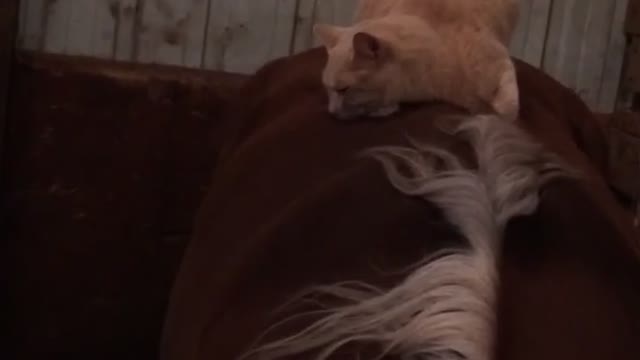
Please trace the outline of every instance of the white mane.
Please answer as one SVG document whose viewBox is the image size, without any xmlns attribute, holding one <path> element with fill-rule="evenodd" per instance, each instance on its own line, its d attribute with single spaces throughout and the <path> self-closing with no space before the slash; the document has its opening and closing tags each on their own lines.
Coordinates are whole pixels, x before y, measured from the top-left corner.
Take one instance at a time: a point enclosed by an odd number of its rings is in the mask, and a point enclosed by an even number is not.
<svg viewBox="0 0 640 360">
<path fill-rule="evenodd" d="M 547 152 L 511 123 L 492 116 L 462 118 L 454 133 L 470 143 L 478 163 L 478 169 L 466 169 L 456 156 L 442 149 L 414 143 L 413 147 L 380 147 L 365 152 L 381 163 L 392 185 L 404 194 L 423 198 L 441 208 L 447 218 L 469 242 L 469 248 L 450 249 L 427 258 L 403 281 L 391 289 L 385 290 L 359 283 L 341 284 L 317 288 L 313 291 L 346 301 L 347 305 L 329 309 L 325 316 L 297 334 L 259 347 L 248 353 L 244 357 L 272 360 L 299 354 L 314 353 L 304 358 L 324 360 L 344 345 L 355 343 L 376 344 L 380 350 L 380 358 L 389 353 L 405 359 L 454 359 L 487 360 L 492 357 L 496 316 L 496 292 L 498 281 L 496 262 L 500 250 L 503 232 L 509 220 L 517 216 L 532 214 L 537 209 L 539 189 L 551 178 L 570 174 L 557 158 Z"/>
</svg>

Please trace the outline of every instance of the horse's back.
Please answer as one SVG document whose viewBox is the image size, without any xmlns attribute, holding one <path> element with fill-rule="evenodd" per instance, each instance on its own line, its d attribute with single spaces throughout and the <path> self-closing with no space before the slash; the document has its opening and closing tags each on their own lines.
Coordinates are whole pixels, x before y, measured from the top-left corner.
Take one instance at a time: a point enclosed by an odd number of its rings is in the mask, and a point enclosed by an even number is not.
<svg viewBox="0 0 640 360">
<path fill-rule="evenodd" d="M 317 49 L 275 61 L 258 72 L 238 95 L 227 116 L 221 163 L 196 221 L 195 234 L 186 253 L 174 290 L 167 318 L 162 354 L 167 360 L 236 359 L 266 330 L 284 315 L 273 313 L 300 291 L 312 286 L 354 280 L 385 288 L 402 280 L 402 270 L 434 251 L 451 246 L 464 246 L 464 241 L 435 207 L 405 196 L 393 189 L 376 163 L 358 156 L 361 151 L 375 146 L 408 146 L 407 137 L 446 147 L 465 158 L 470 155 L 466 146 L 440 134 L 439 126 L 451 116 L 464 115 L 461 111 L 440 103 L 408 108 L 389 120 L 348 123 L 335 121 L 325 113 L 325 97 L 319 78 L 325 55 Z M 631 347 L 640 337 L 636 323 L 640 316 L 628 305 L 637 298 L 637 289 L 632 289 L 638 270 L 630 240 L 631 233 L 601 175 L 605 166 L 601 135 L 591 114 L 568 90 L 534 69 L 519 62 L 523 128 L 589 178 L 582 186 L 553 184 L 543 193 L 541 209 L 535 216 L 514 222 L 507 234 L 502 268 L 498 335 L 498 356 L 509 360 L 530 358 L 565 359 L 577 355 L 583 359 L 637 359 Z M 304 309 L 292 305 L 288 315 Z M 290 327 L 309 323 L 304 317 Z M 583 205 L 571 210 L 571 203 Z"/>
</svg>

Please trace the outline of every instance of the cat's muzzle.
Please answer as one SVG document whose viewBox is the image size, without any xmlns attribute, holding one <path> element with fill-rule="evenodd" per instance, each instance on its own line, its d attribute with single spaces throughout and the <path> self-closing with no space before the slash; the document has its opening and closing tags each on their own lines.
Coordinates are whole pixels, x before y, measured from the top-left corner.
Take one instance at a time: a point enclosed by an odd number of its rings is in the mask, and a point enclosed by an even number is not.
<svg viewBox="0 0 640 360">
<path fill-rule="evenodd" d="M 389 116 L 395 113 L 399 110 L 399 106 L 396 104 L 383 106 L 364 106 L 360 105 L 356 106 L 347 106 L 333 107 L 329 106 L 329 113 L 339 120 L 350 120 L 361 117 L 384 117 Z"/>
</svg>

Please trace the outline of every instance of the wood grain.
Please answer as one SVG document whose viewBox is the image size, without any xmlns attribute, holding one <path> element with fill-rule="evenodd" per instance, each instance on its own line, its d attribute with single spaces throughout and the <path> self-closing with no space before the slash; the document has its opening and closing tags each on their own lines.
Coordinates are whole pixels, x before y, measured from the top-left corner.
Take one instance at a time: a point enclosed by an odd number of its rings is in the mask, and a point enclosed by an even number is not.
<svg viewBox="0 0 640 360">
<path fill-rule="evenodd" d="M 625 0 L 623 1 L 617 1 L 613 16 L 611 30 L 609 36 L 609 41 L 606 53 L 602 81 L 600 85 L 598 96 L 598 102 L 595 106 L 596 110 L 610 112 L 615 109 L 619 91 L 625 53 L 627 45 L 627 37 L 623 29 L 625 16 L 629 1 L 639 3 L 635 0 Z"/>
<path fill-rule="evenodd" d="M 511 47 L 511 51 L 512 55 L 525 61 L 537 67 L 541 66 L 544 52 L 552 0 L 522 0 L 520 3 L 521 8 L 520 13 L 520 20 L 513 37 Z"/>
<path fill-rule="evenodd" d="M 312 33 L 314 23 L 349 24 L 358 0 L 60 0 L 25 0 L 21 3 L 19 43 L 20 48 L 63 54 L 88 56 L 145 63 L 158 63 L 245 73 L 251 73 L 270 60 L 302 51 L 317 45 Z M 616 101 L 625 49 L 624 18 L 628 17 L 625 30 L 632 32 L 638 27 L 639 0 L 520 0 L 521 18 L 510 47 L 512 55 L 543 69 L 560 81 L 575 90 L 594 110 L 611 111 Z"/>
<path fill-rule="evenodd" d="M 211 0 L 204 67 L 206 68 L 234 72 L 249 73 L 254 71 L 268 60 L 290 54 L 296 14 L 297 0 L 236 0 L 232 1 L 222 0 Z"/>
<path fill-rule="evenodd" d="M 626 8 L 627 0 L 602 1 L 598 0 L 567 0 L 553 2 L 543 65 L 544 70 L 580 95 L 594 110 L 605 111 L 613 111 L 617 86 L 610 83 L 618 83 L 624 54 L 624 34 L 622 30 L 622 12 Z"/>
<path fill-rule="evenodd" d="M 63 54 L 67 54 L 67 47 L 68 37 L 70 32 L 86 32 L 90 29 L 82 28 L 69 29 L 70 17 L 72 12 L 73 0 L 60 0 L 50 1 L 46 0 L 44 3 L 44 14 L 45 14 L 43 30 L 44 43 L 42 49 L 46 52 Z"/>
<path fill-rule="evenodd" d="M 40 50 L 43 48 L 45 29 L 45 0 L 20 0 L 20 9 L 21 13 L 20 17 L 21 21 L 19 38 L 21 39 L 20 44 L 21 48 L 28 50 Z"/>
<path fill-rule="evenodd" d="M 357 4 L 357 0 L 300 0 L 298 8 L 293 50 L 296 53 L 318 45 L 318 43 L 312 34 L 313 25 L 317 23 L 326 23 L 340 25 L 347 25 L 351 23 L 355 10 Z"/>
<path fill-rule="evenodd" d="M 116 31 L 114 49 L 114 54 L 113 58 L 117 60 L 124 60 L 131 61 L 135 59 L 136 46 L 135 37 L 136 23 L 138 19 L 138 14 L 140 6 L 139 0 L 121 0 L 111 4 L 111 6 L 116 22 Z"/>
<path fill-rule="evenodd" d="M 640 35 L 640 0 L 629 0 L 628 13 L 626 19 L 625 30 L 630 34 L 636 35 Z"/>
<path fill-rule="evenodd" d="M 143 1 L 141 17 L 142 21 L 137 33 L 138 51 L 136 60 L 145 63 L 156 63 L 187 66 L 192 67 L 201 67 L 204 49 L 204 44 L 209 0 L 186 0 L 182 1 L 170 0 Z"/>
</svg>

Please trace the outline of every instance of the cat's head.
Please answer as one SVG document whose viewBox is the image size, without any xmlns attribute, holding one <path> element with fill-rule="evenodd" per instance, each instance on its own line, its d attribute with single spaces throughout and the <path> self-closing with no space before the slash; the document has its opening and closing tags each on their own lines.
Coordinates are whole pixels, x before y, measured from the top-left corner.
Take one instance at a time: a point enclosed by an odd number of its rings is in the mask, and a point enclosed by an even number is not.
<svg viewBox="0 0 640 360">
<path fill-rule="evenodd" d="M 313 30 L 315 35 L 328 52 L 328 60 L 323 72 L 322 81 L 327 90 L 329 101 L 329 112 L 339 118 L 346 119 L 366 115 L 374 115 L 395 105 L 387 102 L 390 83 L 393 78 L 393 52 L 391 46 L 371 33 L 330 25 L 316 25 Z"/>
</svg>

